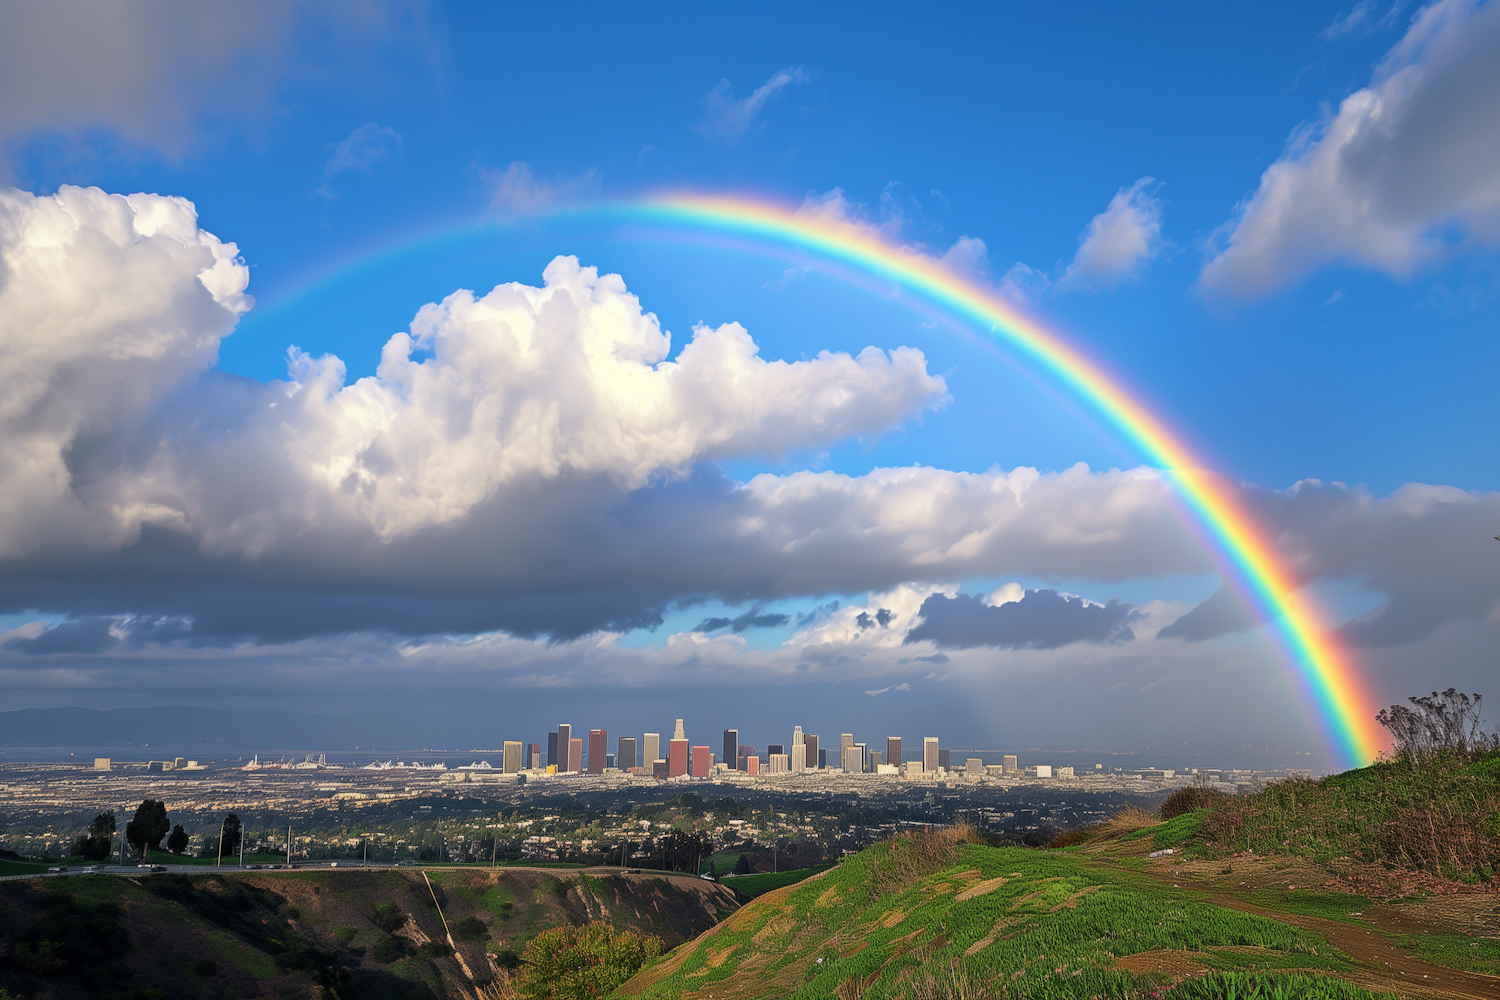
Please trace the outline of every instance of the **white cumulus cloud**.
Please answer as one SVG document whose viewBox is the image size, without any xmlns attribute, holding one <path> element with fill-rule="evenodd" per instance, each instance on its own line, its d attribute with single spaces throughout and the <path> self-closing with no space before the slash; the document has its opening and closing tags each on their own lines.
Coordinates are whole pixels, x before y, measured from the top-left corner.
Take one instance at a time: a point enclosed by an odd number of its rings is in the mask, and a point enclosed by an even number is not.
<svg viewBox="0 0 1500 1000">
<path fill-rule="evenodd" d="M 1104 211 L 1093 218 L 1081 236 L 1079 249 L 1060 280 L 1058 286 L 1106 290 L 1137 277 L 1144 265 L 1160 251 L 1163 205 L 1147 191 L 1155 183 L 1152 177 L 1142 177 L 1131 186 L 1118 191 Z"/>
<path fill-rule="evenodd" d="M 1500 244 L 1500 57 L 1500 4 L 1475 0 L 1441 0 L 1419 10 L 1405 36 L 1378 65 L 1370 85 L 1346 97 L 1332 117 L 1299 131 L 1225 230 L 1220 252 L 1205 265 L 1199 283 L 1206 292 L 1249 298 L 1277 290 L 1328 264 L 1343 263 L 1405 278 L 1441 257 L 1453 246 Z"/>
</svg>

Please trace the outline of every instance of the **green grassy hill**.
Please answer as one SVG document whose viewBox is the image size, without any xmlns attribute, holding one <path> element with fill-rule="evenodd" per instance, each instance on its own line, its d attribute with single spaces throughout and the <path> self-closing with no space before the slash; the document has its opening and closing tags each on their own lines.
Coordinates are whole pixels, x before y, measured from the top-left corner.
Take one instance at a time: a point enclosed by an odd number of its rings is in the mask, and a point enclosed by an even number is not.
<svg viewBox="0 0 1500 1000">
<path fill-rule="evenodd" d="M 510 870 L 448 869 L 430 872 L 431 890 L 421 871 L 259 873 L 190 875 L 160 874 L 130 878 L 89 875 L 0 883 L 0 987 L 18 998 L 134 1000 L 208 996 L 241 998 L 303 996 L 412 1000 L 467 995 L 515 962 L 527 942 L 548 928 L 598 922 L 653 935 L 669 948 L 700 933 L 737 905 L 731 892 L 714 883 L 691 878 Z M 447 947 L 450 932 L 458 950 Z"/>
<path fill-rule="evenodd" d="M 1157 831 L 1147 830 L 1107 854 L 1031 850 L 962 842 L 956 834 L 912 835 L 872 847 L 823 874 L 761 896 L 719 925 L 628 981 L 616 995 L 646 998 L 741 1000 L 788 997 L 851 1000 L 970 998 L 1056 998 L 1207 997 L 1366 998 L 1393 993 L 1412 996 L 1407 975 L 1453 990 L 1429 995 L 1500 997 L 1500 982 L 1404 958 L 1400 968 L 1379 968 L 1372 941 L 1384 949 L 1392 942 L 1352 912 L 1301 914 L 1233 899 L 1174 878 L 1167 861 L 1146 858 Z"/>
</svg>

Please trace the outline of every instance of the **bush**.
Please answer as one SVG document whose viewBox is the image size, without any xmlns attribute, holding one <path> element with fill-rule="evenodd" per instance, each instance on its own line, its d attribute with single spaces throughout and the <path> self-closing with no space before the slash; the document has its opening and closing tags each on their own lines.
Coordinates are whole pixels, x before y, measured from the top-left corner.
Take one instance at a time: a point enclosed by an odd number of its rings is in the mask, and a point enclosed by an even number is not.
<svg viewBox="0 0 1500 1000">
<path fill-rule="evenodd" d="M 372 951 L 372 956 L 378 963 L 389 964 L 407 956 L 407 943 L 402 939 L 388 934 L 379 940 L 375 945 Z"/>
<path fill-rule="evenodd" d="M 430 940 L 421 946 L 420 952 L 424 957 L 433 958 L 438 958 L 447 956 L 452 954 L 453 950 L 446 942 L 435 940 Z"/>
<path fill-rule="evenodd" d="M 195 975 L 204 978 L 214 978 L 218 973 L 218 966 L 214 961 L 207 959 L 200 959 L 193 964 L 192 969 Z"/>
<path fill-rule="evenodd" d="M 392 933 L 404 926 L 407 920 L 407 915 L 392 903 L 381 903 L 376 906 L 373 921 L 378 928 L 388 933 Z"/>
<path fill-rule="evenodd" d="M 876 868 L 873 881 L 879 894 L 900 891 L 957 861 L 959 844 L 981 841 L 975 829 L 964 822 L 936 830 L 900 834 L 884 842 L 887 856 Z"/>
<path fill-rule="evenodd" d="M 467 916 L 453 924 L 453 935 L 459 939 L 471 941 L 485 939 L 488 935 L 489 929 L 485 923 L 475 916 Z"/>
<path fill-rule="evenodd" d="M 658 938 L 615 929 L 607 923 L 597 922 L 579 927 L 564 927 L 541 932 L 526 945 L 517 990 L 527 1000 L 580 1000 L 608 994 L 661 954 L 661 942 Z"/>
<path fill-rule="evenodd" d="M 335 935 L 341 945 L 348 947 L 358 933 L 358 930 L 352 926 L 344 925 L 336 928 Z"/>
<path fill-rule="evenodd" d="M 1190 786 L 1175 790 L 1160 806 L 1160 818 L 1164 821 L 1204 808 L 1211 808 L 1223 802 L 1228 797 L 1216 789 Z"/>
</svg>

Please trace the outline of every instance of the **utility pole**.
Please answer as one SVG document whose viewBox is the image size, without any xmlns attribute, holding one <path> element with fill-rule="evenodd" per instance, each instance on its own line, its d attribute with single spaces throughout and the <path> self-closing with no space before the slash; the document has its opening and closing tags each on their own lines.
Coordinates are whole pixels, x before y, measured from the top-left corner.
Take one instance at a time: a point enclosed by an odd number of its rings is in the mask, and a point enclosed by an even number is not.
<svg viewBox="0 0 1500 1000">
<path fill-rule="evenodd" d="M 291 827 L 289 824 L 287 833 L 286 862 L 289 867 L 291 863 Z"/>
<path fill-rule="evenodd" d="M 225 827 L 227 820 L 227 814 L 225 818 L 221 823 L 221 829 L 218 850 L 218 856 L 216 862 L 216 867 L 222 867 L 222 852 Z"/>
</svg>

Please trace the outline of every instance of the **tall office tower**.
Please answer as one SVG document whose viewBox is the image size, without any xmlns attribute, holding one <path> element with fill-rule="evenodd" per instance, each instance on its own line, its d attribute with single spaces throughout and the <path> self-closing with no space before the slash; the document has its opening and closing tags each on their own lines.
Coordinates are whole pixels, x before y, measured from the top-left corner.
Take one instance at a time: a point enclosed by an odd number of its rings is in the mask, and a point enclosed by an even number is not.
<svg viewBox="0 0 1500 1000">
<path fill-rule="evenodd" d="M 1003 769 L 1005 773 L 1016 773 L 1018 770 L 1018 761 L 1016 755 L 1003 755 Z"/>
<path fill-rule="evenodd" d="M 800 726 L 795 726 L 789 753 L 790 767 L 791 772 L 803 772 L 806 767 L 806 751 L 805 738 Z"/>
<path fill-rule="evenodd" d="M 951 767 L 951 750 L 941 749 L 939 752 L 939 757 L 938 764 L 941 769 L 946 770 Z"/>
<path fill-rule="evenodd" d="M 820 759 L 818 741 L 818 736 L 814 734 L 809 734 L 804 737 L 804 741 L 806 750 L 806 767 L 809 769 L 815 769 L 820 767 Z"/>
<path fill-rule="evenodd" d="M 739 753 L 739 733 L 737 729 L 726 729 L 723 731 L 722 752 L 721 761 L 733 769 L 737 768 L 737 764 Z"/>
<path fill-rule="evenodd" d="M 558 728 L 558 752 L 560 756 L 558 770 L 559 774 L 570 770 L 570 758 L 571 724 L 560 724 Z"/>
<path fill-rule="evenodd" d="M 540 769 L 542 765 L 541 753 L 542 749 L 541 744 L 532 742 L 529 746 L 529 755 L 527 765 L 529 769 Z"/>
<path fill-rule="evenodd" d="M 869 761 L 869 769 L 873 772 L 878 772 L 878 768 L 885 763 L 884 756 L 884 751 L 867 748 L 867 754 Z"/>
<path fill-rule="evenodd" d="M 656 760 L 662 760 L 660 735 L 656 733 L 644 733 L 643 738 L 643 766 L 649 769 Z"/>
<path fill-rule="evenodd" d="M 743 771 L 748 770 L 744 759 L 755 754 L 755 749 L 753 745 L 745 745 L 743 744 L 738 746 L 738 752 L 736 766 L 737 769 Z"/>
<path fill-rule="evenodd" d="M 691 748 L 692 768 L 692 777 L 709 777 L 713 763 L 713 756 L 710 746 L 695 746 Z"/>
<path fill-rule="evenodd" d="M 839 757 L 842 762 L 846 750 L 854 745 L 854 739 L 853 734 L 845 733 L 840 735 L 840 744 Z"/>
<path fill-rule="evenodd" d="M 757 775 L 760 773 L 759 768 L 759 757 L 753 754 L 745 756 L 744 767 L 747 775 Z"/>
<path fill-rule="evenodd" d="M 588 740 L 588 772 L 592 774 L 602 774 L 606 767 L 607 749 L 607 729 L 590 729 Z"/>
<path fill-rule="evenodd" d="M 569 773 L 582 773 L 583 743 L 583 738 L 570 738 L 568 742 L 569 750 L 567 769 Z"/>
<path fill-rule="evenodd" d="M 900 737 L 888 737 L 886 741 L 885 763 L 899 767 L 902 762 L 902 742 Z"/>
<path fill-rule="evenodd" d="M 818 767 L 822 769 L 827 767 L 827 758 L 828 750 L 818 750 Z"/>
<path fill-rule="evenodd" d="M 522 768 L 522 755 L 523 745 L 521 741 L 512 741 L 508 740 L 503 742 L 503 773 L 511 774 L 518 773 Z"/>
<path fill-rule="evenodd" d="M 853 746 L 859 751 L 860 772 L 863 773 L 869 771 L 869 761 L 867 744 L 860 742 Z"/>
<path fill-rule="evenodd" d="M 657 759 L 650 765 L 652 776 L 659 779 L 666 779 L 669 775 L 669 762 L 662 759 Z"/>
<path fill-rule="evenodd" d="M 639 766 L 637 756 L 637 739 L 633 737 L 620 737 L 618 741 L 617 760 L 618 765 L 621 769 L 626 770 Z"/>
<path fill-rule="evenodd" d="M 939 765 L 939 740 L 935 737 L 928 737 L 923 739 L 923 771 L 927 774 L 935 773 Z"/>
<path fill-rule="evenodd" d="M 847 773 L 858 773 L 862 772 L 862 749 L 852 745 L 842 750 L 841 767 Z"/>
<path fill-rule="evenodd" d="M 786 752 L 784 745 L 776 744 L 768 744 L 767 749 L 767 755 L 784 755 Z"/>
<path fill-rule="evenodd" d="M 684 720 L 680 718 L 675 720 L 675 724 L 673 740 L 686 739 L 684 728 Z"/>
<path fill-rule="evenodd" d="M 669 740 L 668 763 L 668 777 L 682 776 L 688 773 L 689 763 L 688 759 L 689 751 L 689 741 L 685 739 L 675 739 Z"/>
<path fill-rule="evenodd" d="M 547 751 L 545 764 L 548 766 L 559 764 L 558 737 L 558 733 L 555 731 L 547 733 Z"/>
</svg>

